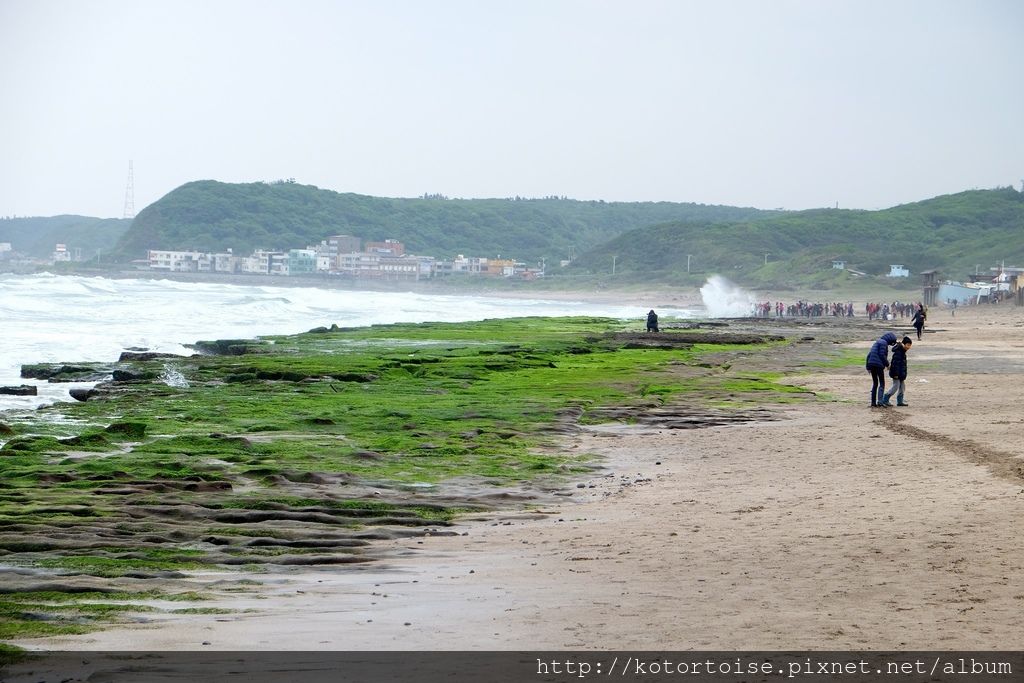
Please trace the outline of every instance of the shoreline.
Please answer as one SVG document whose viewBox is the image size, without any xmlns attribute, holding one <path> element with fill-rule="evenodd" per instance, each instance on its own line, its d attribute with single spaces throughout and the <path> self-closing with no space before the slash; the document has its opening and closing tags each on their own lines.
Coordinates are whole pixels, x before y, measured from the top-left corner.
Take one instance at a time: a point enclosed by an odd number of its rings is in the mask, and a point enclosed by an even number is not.
<svg viewBox="0 0 1024 683">
<path fill-rule="evenodd" d="M 430 649 L 892 649 L 896 650 L 1017 649 L 1024 647 L 1024 615 L 1019 608 L 1024 577 L 1024 553 L 1014 541 L 1024 509 L 1020 470 L 1024 462 L 1010 444 L 1023 421 L 1018 414 L 1024 361 L 1024 344 L 1004 342 L 1024 330 L 1024 311 L 1007 307 L 967 310 L 929 323 L 924 340 L 912 349 L 909 408 L 874 412 L 865 406 L 868 383 L 861 365 L 811 366 L 824 347 L 808 343 L 795 358 L 737 355 L 731 361 L 752 369 L 785 365 L 805 373 L 790 380 L 830 398 L 772 408 L 777 420 L 683 430 L 620 424 L 590 427 L 563 441 L 561 449 L 601 454 L 607 471 L 583 477 L 561 505 L 545 505 L 543 516 L 502 513 L 458 522 L 458 535 L 388 541 L 384 562 L 372 568 L 258 575 L 273 587 L 268 601 L 228 600 L 222 604 L 259 611 L 219 616 L 187 615 L 75 637 L 18 641 L 29 647 L 84 650 L 275 649 L 373 650 Z M 871 340 L 837 345 L 861 357 Z"/>
<path fill-rule="evenodd" d="M 486 287 L 488 278 L 479 276 L 480 283 L 463 281 L 456 286 L 443 281 L 421 280 L 408 280 L 356 279 L 325 276 L 317 277 L 294 276 L 290 277 L 260 274 L 181 273 L 127 270 L 65 273 L 44 272 L 55 275 L 136 280 L 161 280 L 260 287 L 305 288 L 362 292 L 409 292 L 428 295 L 478 297 L 485 298 L 571 300 L 620 305 L 637 305 L 638 291 L 611 289 L 603 287 L 589 287 L 577 289 L 552 289 L 536 287 L 531 283 L 503 283 L 496 287 Z M 662 287 L 640 292 L 640 296 L 666 297 L 688 303 L 700 304 L 699 292 L 695 289 Z M 13 275 L 31 275 L 40 273 L 9 273 Z"/>
<path fill-rule="evenodd" d="M 480 283 L 464 279 L 456 284 L 443 280 L 405 280 L 357 279 L 326 276 L 307 277 L 297 276 L 292 277 L 258 274 L 168 273 L 139 270 L 60 273 L 45 272 L 58 275 L 115 279 L 162 280 L 265 287 L 298 288 L 368 292 L 412 292 L 418 294 L 516 299 L 541 299 L 655 307 L 705 307 L 699 286 L 683 287 L 668 285 L 646 287 L 631 285 L 617 288 L 607 283 L 562 289 L 548 288 L 546 283 L 496 281 L 498 286 L 488 286 L 489 278 L 479 277 Z M 853 302 L 859 316 L 866 302 L 918 301 L 922 295 L 918 287 L 895 289 L 888 285 L 878 284 L 873 286 L 833 290 L 762 288 L 736 287 L 751 294 L 756 301 L 780 301 L 791 304 L 800 300 L 812 302 Z M 26 275 L 39 273 L 20 273 Z"/>
</svg>

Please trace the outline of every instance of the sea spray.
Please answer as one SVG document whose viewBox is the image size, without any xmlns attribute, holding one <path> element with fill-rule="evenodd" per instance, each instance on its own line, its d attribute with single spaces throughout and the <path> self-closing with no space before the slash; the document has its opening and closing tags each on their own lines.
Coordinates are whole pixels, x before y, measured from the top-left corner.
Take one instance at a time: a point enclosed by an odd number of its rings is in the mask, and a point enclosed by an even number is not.
<svg viewBox="0 0 1024 683">
<path fill-rule="evenodd" d="M 189 388 L 190 384 L 181 372 L 174 366 L 169 364 L 165 364 L 160 377 L 161 381 L 168 386 L 178 388 Z"/>
<path fill-rule="evenodd" d="M 709 317 L 746 317 L 752 314 L 755 301 L 753 294 L 739 287 L 722 276 L 712 275 L 700 289 L 701 296 Z"/>
</svg>

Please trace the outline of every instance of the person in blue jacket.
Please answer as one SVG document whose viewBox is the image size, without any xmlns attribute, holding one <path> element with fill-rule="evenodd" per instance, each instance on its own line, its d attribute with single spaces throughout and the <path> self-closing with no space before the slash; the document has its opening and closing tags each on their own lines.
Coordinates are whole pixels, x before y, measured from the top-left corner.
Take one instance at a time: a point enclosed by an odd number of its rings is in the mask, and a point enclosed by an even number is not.
<svg viewBox="0 0 1024 683">
<path fill-rule="evenodd" d="M 894 346 L 890 364 L 889 375 L 893 381 L 893 387 L 884 394 L 882 404 L 887 407 L 891 405 L 890 400 L 895 393 L 897 399 L 897 406 L 908 406 L 904 399 L 907 374 L 908 369 L 907 354 L 913 344 L 910 337 L 904 336 L 902 340 Z"/>
<path fill-rule="evenodd" d="M 889 347 L 897 343 L 897 336 L 892 332 L 887 332 L 874 342 L 866 358 L 866 369 L 872 374 L 871 407 L 884 407 L 885 379 L 885 369 L 889 366 L 888 353 Z"/>
</svg>

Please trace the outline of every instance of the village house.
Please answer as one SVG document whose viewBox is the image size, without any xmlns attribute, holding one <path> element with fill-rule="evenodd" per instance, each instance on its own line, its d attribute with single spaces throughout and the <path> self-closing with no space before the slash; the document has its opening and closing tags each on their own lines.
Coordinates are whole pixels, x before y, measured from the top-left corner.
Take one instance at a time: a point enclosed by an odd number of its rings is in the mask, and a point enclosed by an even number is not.
<svg viewBox="0 0 1024 683">
<path fill-rule="evenodd" d="M 213 261 L 212 255 L 208 253 L 192 251 L 148 250 L 148 257 L 149 267 L 153 270 L 169 272 L 211 272 L 211 265 Z"/>
<path fill-rule="evenodd" d="M 149 250 L 147 262 L 150 269 L 167 272 L 207 272 L 297 276 L 318 274 L 359 278 L 403 279 L 416 280 L 455 274 L 481 275 L 495 277 L 520 277 L 532 279 L 543 275 L 542 270 L 527 268 L 525 264 L 511 259 L 458 256 L 450 262 L 432 257 L 407 254 L 405 246 L 400 240 L 367 241 L 364 246 L 360 238 L 347 235 L 334 235 L 304 249 L 292 249 L 285 251 L 257 249 L 249 256 L 237 256 L 230 250 L 215 254 L 193 251 Z"/>
<path fill-rule="evenodd" d="M 313 249 L 293 249 L 288 251 L 287 261 L 288 275 L 303 275 L 312 274 L 316 272 L 318 260 L 318 253 Z"/>
<path fill-rule="evenodd" d="M 504 259 L 498 258 L 489 260 L 486 265 L 486 269 L 482 272 L 487 275 L 497 277 L 512 277 L 516 272 L 516 262 L 511 259 Z"/>
<path fill-rule="evenodd" d="M 371 253 L 375 253 L 398 257 L 405 255 L 405 247 L 403 243 L 397 240 L 391 239 L 387 239 L 381 242 L 367 242 L 364 251 Z"/>
<path fill-rule="evenodd" d="M 52 260 L 55 262 L 71 262 L 71 254 L 68 250 L 65 244 L 56 244 L 55 249 L 52 255 Z"/>
<path fill-rule="evenodd" d="M 451 272 L 456 273 L 479 274 L 488 270 L 488 258 L 468 257 L 460 254 L 451 262 Z"/>
</svg>

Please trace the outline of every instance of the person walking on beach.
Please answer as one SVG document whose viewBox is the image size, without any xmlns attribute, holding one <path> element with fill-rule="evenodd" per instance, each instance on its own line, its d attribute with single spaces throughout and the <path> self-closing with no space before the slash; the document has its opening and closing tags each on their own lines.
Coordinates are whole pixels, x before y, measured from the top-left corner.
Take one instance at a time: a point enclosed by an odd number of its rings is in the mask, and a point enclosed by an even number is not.
<svg viewBox="0 0 1024 683">
<path fill-rule="evenodd" d="M 926 317 L 926 313 L 923 307 L 923 304 L 919 303 L 915 311 L 911 321 L 917 333 L 917 339 L 920 341 Z"/>
<path fill-rule="evenodd" d="M 912 341 L 908 336 L 904 336 L 902 340 L 894 346 L 889 370 L 889 374 L 893 381 L 893 386 L 883 395 L 882 405 L 887 407 L 891 405 L 890 400 L 894 394 L 897 399 L 897 406 L 909 406 L 905 401 L 905 389 L 908 370 L 907 353 L 912 345 Z"/>
<path fill-rule="evenodd" d="M 885 369 L 889 366 L 888 353 L 889 347 L 897 343 L 897 336 L 892 332 L 887 332 L 874 342 L 866 358 L 866 368 L 871 374 L 872 379 L 871 400 L 871 407 L 884 406 L 885 377 Z"/>
<path fill-rule="evenodd" d="M 647 332 L 659 332 L 658 317 L 654 310 L 652 308 L 647 315 L 647 319 L 646 328 Z"/>
</svg>

